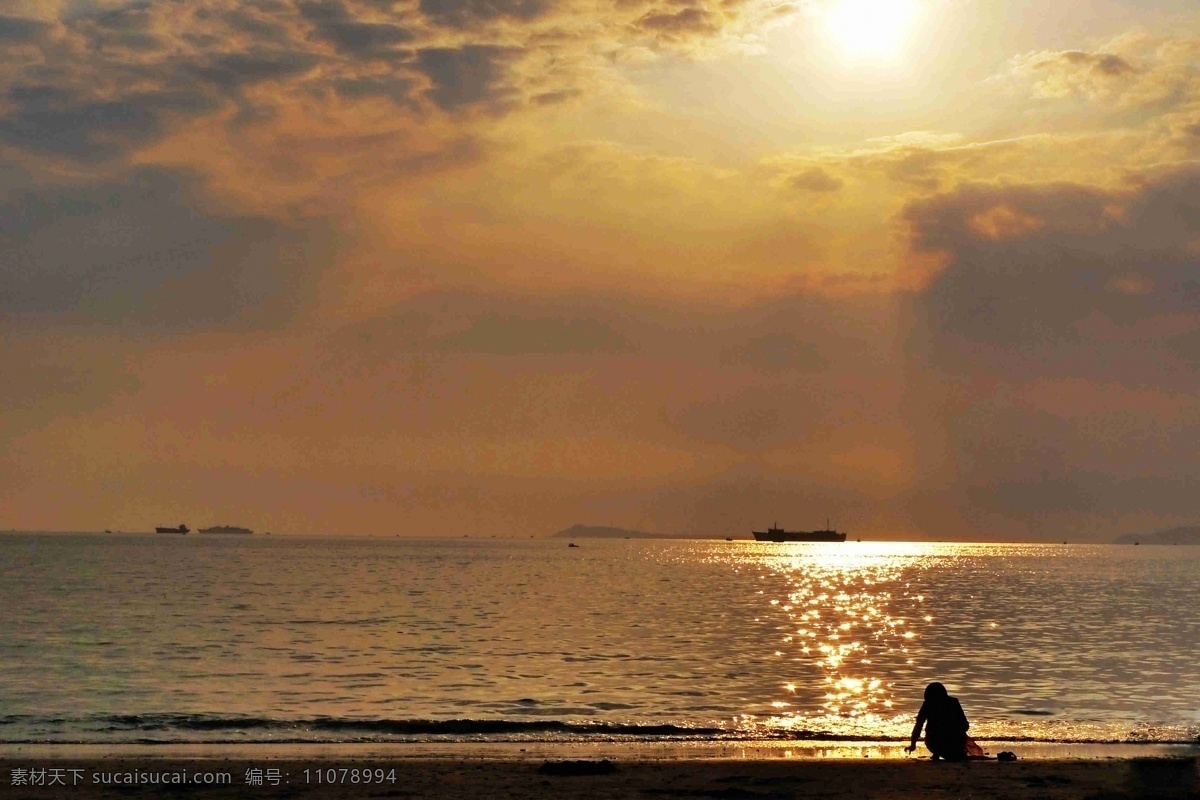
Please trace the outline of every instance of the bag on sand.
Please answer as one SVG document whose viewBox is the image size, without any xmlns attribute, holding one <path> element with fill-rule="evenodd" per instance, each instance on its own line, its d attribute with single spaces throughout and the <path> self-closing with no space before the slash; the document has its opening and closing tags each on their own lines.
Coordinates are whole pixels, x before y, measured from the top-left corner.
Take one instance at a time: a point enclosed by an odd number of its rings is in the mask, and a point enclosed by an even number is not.
<svg viewBox="0 0 1200 800">
<path fill-rule="evenodd" d="M 965 743 L 966 754 L 968 758 L 986 758 L 988 757 L 983 749 L 969 736 L 967 735 Z"/>
</svg>

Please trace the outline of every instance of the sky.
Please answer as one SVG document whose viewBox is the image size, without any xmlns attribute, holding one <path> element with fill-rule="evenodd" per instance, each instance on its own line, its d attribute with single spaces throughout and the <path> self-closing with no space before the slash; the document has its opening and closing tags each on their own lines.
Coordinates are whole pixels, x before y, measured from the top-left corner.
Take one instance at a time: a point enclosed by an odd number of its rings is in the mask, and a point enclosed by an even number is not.
<svg viewBox="0 0 1200 800">
<path fill-rule="evenodd" d="M 398 0 L 0 0 L 0 529 L 147 530 L 156 525 L 239 524 L 271 532 L 431 536 L 541 536 L 579 522 L 675 534 L 740 537 L 774 522 L 793 529 L 833 525 L 857 538 L 1090 541 L 1200 521 L 1200 9 L 1174 0 Z"/>
</svg>

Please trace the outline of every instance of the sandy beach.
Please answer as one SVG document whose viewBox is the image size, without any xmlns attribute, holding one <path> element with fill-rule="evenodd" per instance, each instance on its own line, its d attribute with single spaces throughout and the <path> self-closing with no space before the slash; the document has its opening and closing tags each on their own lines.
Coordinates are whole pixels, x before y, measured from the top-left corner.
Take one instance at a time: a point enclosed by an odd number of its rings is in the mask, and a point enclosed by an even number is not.
<svg viewBox="0 0 1200 800">
<path fill-rule="evenodd" d="M 1016 762 L 933 763 L 927 760 L 741 760 L 713 759 L 575 761 L 531 759 L 389 758 L 304 759 L 44 758 L 17 756 L 2 759 L 2 796 L 15 800 L 67 797 L 88 800 L 95 798 L 182 797 L 193 798 L 443 798 L 447 800 L 482 798 L 525 798 L 529 800 L 583 798 L 720 798 L 743 800 L 897 798 L 1008 798 L 1115 800 L 1119 798 L 1200 798 L 1200 760 L 1193 758 L 1126 758 L 1095 760 L 1024 760 Z M 200 780 L 221 780 L 223 785 L 147 785 L 151 771 L 161 776 L 209 773 Z M 30 780 L 37 769 L 46 785 L 12 785 Z M 371 770 L 373 783 L 362 783 L 363 770 Z"/>
</svg>

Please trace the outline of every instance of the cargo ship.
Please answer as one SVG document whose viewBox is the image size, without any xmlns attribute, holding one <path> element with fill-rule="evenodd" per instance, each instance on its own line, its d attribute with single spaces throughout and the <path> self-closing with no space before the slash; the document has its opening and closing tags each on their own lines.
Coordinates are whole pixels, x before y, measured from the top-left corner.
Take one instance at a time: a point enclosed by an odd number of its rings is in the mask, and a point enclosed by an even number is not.
<svg viewBox="0 0 1200 800">
<path fill-rule="evenodd" d="M 248 535 L 254 532 L 250 529 L 238 526 L 218 525 L 210 527 L 199 529 L 197 533 L 212 534 L 231 534 Z"/>
<path fill-rule="evenodd" d="M 846 534 L 829 528 L 821 530 L 809 531 L 788 531 L 778 527 L 776 523 L 766 531 L 752 531 L 756 540 L 760 541 L 780 543 L 787 542 L 845 542 Z"/>
<path fill-rule="evenodd" d="M 186 534 L 190 531 L 187 526 L 181 523 L 178 527 L 156 527 L 156 533 Z"/>
</svg>

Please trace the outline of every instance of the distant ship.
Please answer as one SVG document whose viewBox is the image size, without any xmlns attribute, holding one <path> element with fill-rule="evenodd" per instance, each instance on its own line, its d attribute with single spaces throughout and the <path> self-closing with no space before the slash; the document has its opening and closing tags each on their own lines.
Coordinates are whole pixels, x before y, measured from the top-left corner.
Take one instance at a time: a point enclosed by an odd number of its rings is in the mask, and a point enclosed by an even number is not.
<svg viewBox="0 0 1200 800">
<path fill-rule="evenodd" d="M 207 528 L 198 529 L 198 533 L 213 534 L 235 534 L 248 535 L 254 533 L 251 529 L 235 526 L 218 525 Z"/>
<path fill-rule="evenodd" d="M 780 528 L 776 526 L 770 527 L 766 532 L 752 531 L 756 541 L 762 541 L 779 543 L 786 542 L 845 542 L 847 533 L 841 533 L 829 528 L 815 531 L 788 531 Z"/>
<path fill-rule="evenodd" d="M 170 528 L 172 527 L 156 527 L 156 533 L 188 534 L 189 530 L 187 526 L 181 523 L 178 527 Z"/>
</svg>

